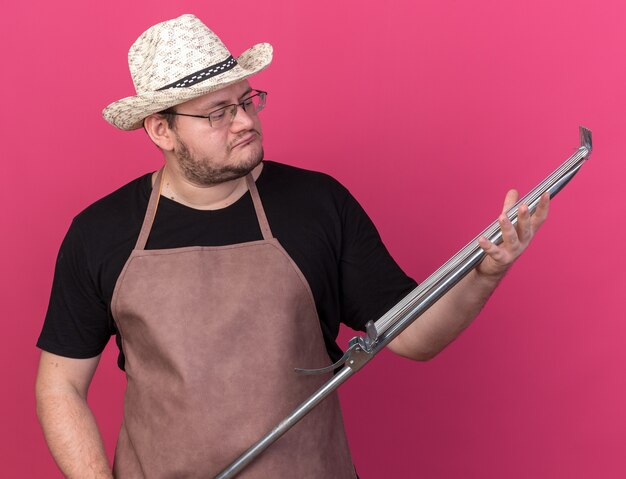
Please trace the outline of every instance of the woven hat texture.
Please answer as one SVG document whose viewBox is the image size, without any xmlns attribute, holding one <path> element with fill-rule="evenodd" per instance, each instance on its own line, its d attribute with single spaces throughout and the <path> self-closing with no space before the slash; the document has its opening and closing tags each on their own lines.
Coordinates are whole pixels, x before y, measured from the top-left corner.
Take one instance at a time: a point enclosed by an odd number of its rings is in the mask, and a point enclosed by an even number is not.
<svg viewBox="0 0 626 479">
<path fill-rule="evenodd" d="M 102 112 L 105 119 L 114 126 L 123 130 L 132 130 L 141 128 L 145 118 L 152 114 L 240 81 L 263 70 L 271 63 L 273 48 L 267 43 L 257 44 L 247 50 L 235 59 L 216 34 L 193 15 L 186 14 L 177 18 L 160 23 L 149 28 L 134 42 L 129 51 L 128 58 L 129 68 L 136 92 L 135 96 L 127 97 L 110 104 Z"/>
</svg>

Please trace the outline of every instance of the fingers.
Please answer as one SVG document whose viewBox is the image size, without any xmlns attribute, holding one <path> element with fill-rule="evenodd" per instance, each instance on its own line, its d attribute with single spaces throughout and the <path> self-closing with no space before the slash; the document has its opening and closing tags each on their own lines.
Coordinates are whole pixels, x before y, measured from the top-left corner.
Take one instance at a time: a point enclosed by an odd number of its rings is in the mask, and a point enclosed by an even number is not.
<svg viewBox="0 0 626 479">
<path fill-rule="evenodd" d="M 487 237 L 481 236 L 478 241 L 479 245 L 487 255 L 488 255 L 498 262 L 503 260 L 505 256 L 501 248 L 500 248 L 488 239 Z"/>
<path fill-rule="evenodd" d="M 518 209 L 517 234 L 520 242 L 524 243 L 528 243 L 531 239 L 533 235 L 530 212 L 527 205 L 521 204 Z"/>
<path fill-rule="evenodd" d="M 501 214 L 498 220 L 502 234 L 502 238 L 504 246 L 509 249 L 513 251 L 517 249 L 519 242 L 519 237 L 518 232 L 516 228 L 512 223 L 506 214 Z M 518 214 L 518 223 L 519 221 L 519 212 Z"/>
<path fill-rule="evenodd" d="M 549 192 L 545 192 L 541 197 L 533 215 L 531 216 L 527 205 L 523 204 L 518 207 L 517 216 L 517 225 L 515 229 L 517 233 L 517 239 L 511 235 L 507 236 L 504 228 L 502 228 L 504 240 L 509 239 L 513 245 L 517 240 L 526 245 L 532 238 L 537 230 L 547 218 L 549 210 L 550 197 Z M 503 213 L 506 213 L 518 200 L 518 192 L 513 189 L 507 192 L 504 203 Z M 499 218 L 501 229 L 503 226 L 502 216 Z M 511 231 L 507 226 L 507 231 Z"/>
<path fill-rule="evenodd" d="M 543 223 L 547 218 L 549 212 L 550 202 L 550 196 L 549 192 L 545 192 L 541 197 L 534 214 L 531 219 L 532 227 L 533 232 L 537 230 Z"/>
<path fill-rule="evenodd" d="M 531 217 L 527 204 L 521 204 L 518 208 L 518 219 L 516 228 L 519 240 L 521 243 L 525 244 L 529 243 L 538 229 L 548 217 L 550 198 L 549 192 L 545 192 L 540 198 L 534 213 Z"/>
<path fill-rule="evenodd" d="M 506 249 L 495 244 L 484 236 L 479 238 L 478 243 L 485 253 L 487 257 L 478 266 L 480 272 L 489 275 L 501 275 L 507 270 L 511 263 L 511 258 L 509 253 Z"/>
<path fill-rule="evenodd" d="M 480 237 L 478 243 L 488 257 L 477 268 L 484 274 L 503 274 L 510 266 L 524 251 L 532 239 L 536 231 L 547 218 L 550 200 L 549 191 L 542 195 L 533 215 L 531 216 L 528 205 L 521 203 L 517 209 L 517 221 L 515 226 L 505 213 L 512 208 L 518 200 L 518 192 L 513 189 L 507 192 L 505 199 L 502 213 L 499 217 L 498 221 L 502 235 L 502 243 L 498 246 L 485 237 Z"/>
<path fill-rule="evenodd" d="M 506 213 L 516 202 L 518 200 L 519 194 L 517 190 L 513 189 L 512 189 L 507 192 L 505 198 L 502 213 Z"/>
</svg>

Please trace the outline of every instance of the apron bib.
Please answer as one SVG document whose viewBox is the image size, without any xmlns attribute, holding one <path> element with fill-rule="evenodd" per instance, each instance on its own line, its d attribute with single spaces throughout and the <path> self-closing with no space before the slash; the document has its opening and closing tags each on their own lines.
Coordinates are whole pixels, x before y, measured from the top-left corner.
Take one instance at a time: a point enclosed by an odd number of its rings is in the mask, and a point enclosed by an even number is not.
<svg viewBox="0 0 626 479">
<path fill-rule="evenodd" d="M 158 204 L 164 169 L 158 173 L 137 243 L 118 278 L 112 300 L 112 312 L 122 338 L 127 382 L 124 400 L 124 417 L 115 454 L 114 471 L 116 479 L 207 478 L 215 476 L 329 379 L 330 375 L 306 376 L 295 374 L 293 367 L 319 368 L 331 364 L 324 342 L 311 290 L 300 270 L 272 234 L 254 181 L 249 174 L 246 179 L 263 236 L 263 240 L 218 247 L 189 247 L 154 250 L 145 249 Z M 337 394 L 323 402 L 240 473 L 241 479 L 352 479 L 356 477 L 347 444 Z"/>
</svg>

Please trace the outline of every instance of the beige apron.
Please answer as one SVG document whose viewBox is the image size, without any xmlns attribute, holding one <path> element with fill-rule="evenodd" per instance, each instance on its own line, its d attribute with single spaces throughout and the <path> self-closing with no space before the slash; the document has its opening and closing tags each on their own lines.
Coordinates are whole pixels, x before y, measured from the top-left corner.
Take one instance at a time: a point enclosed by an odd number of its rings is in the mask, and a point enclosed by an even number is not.
<svg viewBox="0 0 626 479">
<path fill-rule="evenodd" d="M 249 174 L 246 179 L 263 236 L 263 240 L 218 247 L 188 247 L 145 251 L 160 196 L 162 169 L 156 179 L 138 240 L 118 279 L 112 299 L 112 312 L 122 337 L 127 383 L 124 404 L 124 418 L 115 454 L 114 473 L 117 479 L 199 478 L 206 479 L 214 476 L 273 427 L 327 380 L 329 376 L 302 376 L 294 373 L 293 367 L 315 368 L 330 365 L 330 360 L 325 347 L 311 290 L 300 270 L 272 234 L 253 179 Z M 347 445 L 338 399 L 333 394 L 248 466 L 238 477 L 252 479 L 339 479 L 356 477 Z"/>
</svg>

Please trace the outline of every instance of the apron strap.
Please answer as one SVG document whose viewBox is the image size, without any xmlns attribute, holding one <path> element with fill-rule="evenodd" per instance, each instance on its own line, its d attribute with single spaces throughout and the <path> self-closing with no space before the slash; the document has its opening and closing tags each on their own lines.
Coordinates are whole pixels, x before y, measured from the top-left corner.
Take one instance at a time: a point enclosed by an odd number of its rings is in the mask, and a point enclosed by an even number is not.
<svg viewBox="0 0 626 479">
<path fill-rule="evenodd" d="M 250 172 L 246 177 L 246 182 L 252 198 L 253 203 L 264 240 L 269 240 L 273 238 L 273 235 L 270 228 L 255 182 Z"/>
<path fill-rule="evenodd" d="M 158 172 L 150 197 L 143 223 L 135 247 L 136 250 L 144 250 L 155 218 L 163 184 L 165 165 Z M 247 185 L 250 192 L 253 203 L 259 224 L 264 240 L 271 240 L 273 236 L 254 180 L 251 174 L 247 174 L 246 179 Z"/>
<path fill-rule="evenodd" d="M 155 218 L 159 200 L 163 184 L 165 165 L 158 172 L 153 186 L 144 220 L 135 247 L 136 250 L 144 250 Z"/>
</svg>

